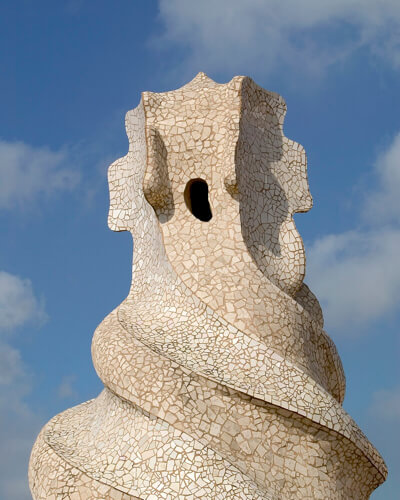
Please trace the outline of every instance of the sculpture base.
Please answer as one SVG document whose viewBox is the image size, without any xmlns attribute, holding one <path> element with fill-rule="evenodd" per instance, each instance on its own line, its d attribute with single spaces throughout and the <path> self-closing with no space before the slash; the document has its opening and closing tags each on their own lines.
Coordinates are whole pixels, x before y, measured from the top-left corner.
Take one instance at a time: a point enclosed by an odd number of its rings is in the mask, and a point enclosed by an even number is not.
<svg viewBox="0 0 400 500">
<path fill-rule="evenodd" d="M 93 499 L 161 499 L 183 498 L 187 500 L 203 499 L 230 500 L 236 499 L 251 500 L 281 500 L 259 489 L 257 484 L 213 450 L 159 419 L 148 414 L 105 389 L 96 399 L 72 408 L 53 418 L 40 433 L 32 452 L 30 466 L 30 487 L 35 500 L 68 498 L 80 500 Z"/>
<path fill-rule="evenodd" d="M 318 450 L 324 456 L 314 457 L 317 448 L 311 446 L 307 452 L 314 461 L 342 464 L 340 468 L 325 468 L 324 477 L 315 476 L 311 484 L 307 479 L 314 470 L 312 466 L 302 472 L 292 459 L 294 470 L 286 470 L 283 459 L 280 473 L 270 477 L 269 485 L 257 484 L 236 465 L 216 451 L 161 419 L 149 414 L 105 389 L 97 398 L 66 411 L 52 419 L 41 432 L 32 451 L 30 467 L 30 487 L 35 500 L 72 498 L 77 500 L 98 499 L 164 499 L 181 498 L 187 500 L 203 499 L 288 500 L 300 499 L 305 500 L 349 499 L 366 500 L 374 489 L 373 485 L 363 485 L 361 480 L 356 484 L 350 479 L 353 475 L 347 456 L 338 457 L 332 455 L 332 448 L 328 443 Z M 287 441 L 282 452 L 289 456 L 291 444 Z M 271 425 L 279 425 L 280 415 L 275 413 L 275 418 Z M 271 456 L 276 469 L 279 457 L 273 458 L 271 445 Z M 306 447 L 307 437 L 303 432 L 302 442 Z M 321 440 L 326 432 L 319 430 Z"/>
<path fill-rule="evenodd" d="M 32 494 L 35 500 L 59 500 L 63 499 L 76 500 L 140 500 L 139 498 L 122 492 L 108 485 L 94 479 L 88 476 L 55 453 L 53 449 L 44 441 L 44 429 L 38 437 L 36 441 L 31 455 L 29 481 Z"/>
</svg>

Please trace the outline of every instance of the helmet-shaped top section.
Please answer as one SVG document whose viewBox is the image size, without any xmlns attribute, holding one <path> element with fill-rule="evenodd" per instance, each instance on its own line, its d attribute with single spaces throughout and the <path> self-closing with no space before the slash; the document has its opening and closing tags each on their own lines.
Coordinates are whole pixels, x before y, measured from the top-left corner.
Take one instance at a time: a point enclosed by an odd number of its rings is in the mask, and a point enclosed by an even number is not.
<svg viewBox="0 0 400 500">
<path fill-rule="evenodd" d="M 258 86 L 248 77 L 236 76 L 228 84 L 218 84 L 200 72 L 193 81 L 177 90 L 161 93 L 143 92 L 140 106 L 127 114 L 127 130 L 131 145 L 130 153 L 137 157 L 123 175 L 132 176 L 135 170 L 142 170 L 140 185 L 132 186 L 132 193 L 125 193 L 126 202 L 121 205 L 122 197 L 111 194 L 110 227 L 116 230 L 131 230 L 135 234 L 135 217 L 128 213 L 135 204 L 134 190 L 142 190 L 145 199 L 152 207 L 159 221 L 167 254 L 176 271 L 191 288 L 210 288 L 223 281 L 231 281 L 231 286 L 236 287 L 234 275 L 269 280 L 292 297 L 301 286 L 305 271 L 305 261 L 302 241 L 295 227 L 292 216 L 296 212 L 304 212 L 311 208 L 312 202 L 308 187 L 305 154 L 302 146 L 284 137 L 283 124 L 286 108 L 283 98 Z"/>
</svg>

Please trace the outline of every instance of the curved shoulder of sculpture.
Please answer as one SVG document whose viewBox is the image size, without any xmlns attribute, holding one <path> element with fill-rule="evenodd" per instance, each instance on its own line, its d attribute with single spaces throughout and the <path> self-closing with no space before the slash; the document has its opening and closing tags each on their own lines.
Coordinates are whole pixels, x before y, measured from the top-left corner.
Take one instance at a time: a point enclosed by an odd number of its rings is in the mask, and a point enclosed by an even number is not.
<svg viewBox="0 0 400 500">
<path fill-rule="evenodd" d="M 294 299 L 303 309 L 305 313 L 310 319 L 313 331 L 316 332 L 317 341 L 316 344 L 324 355 L 325 360 L 323 364 L 329 376 L 329 392 L 341 403 L 343 403 L 346 387 L 346 379 L 342 363 L 336 347 L 329 335 L 323 330 L 324 320 L 322 310 L 318 300 L 305 283 L 304 282 Z"/>
<path fill-rule="evenodd" d="M 219 319 L 207 332 L 196 327 L 193 335 L 188 335 L 188 324 L 193 325 L 194 317 L 182 314 L 179 322 L 168 322 L 168 309 L 156 318 L 152 318 L 152 328 L 146 326 L 148 318 L 139 316 L 133 317 L 131 307 L 128 311 L 120 307 L 108 316 L 97 329 L 94 335 L 92 349 L 94 366 L 106 387 L 149 412 L 167 419 L 169 405 L 174 408 L 171 418 L 176 419 L 177 409 L 182 403 L 182 386 L 189 375 L 197 380 L 197 391 L 210 391 L 210 387 L 219 387 L 228 389 L 300 415 L 325 428 L 338 433 L 353 442 L 368 458 L 384 478 L 386 474 L 386 467 L 380 456 L 338 402 L 309 376 L 278 355 L 252 340 L 247 338 Z M 202 314 L 213 316 L 207 307 Z M 163 325 L 169 325 L 170 331 L 166 332 Z"/>
</svg>

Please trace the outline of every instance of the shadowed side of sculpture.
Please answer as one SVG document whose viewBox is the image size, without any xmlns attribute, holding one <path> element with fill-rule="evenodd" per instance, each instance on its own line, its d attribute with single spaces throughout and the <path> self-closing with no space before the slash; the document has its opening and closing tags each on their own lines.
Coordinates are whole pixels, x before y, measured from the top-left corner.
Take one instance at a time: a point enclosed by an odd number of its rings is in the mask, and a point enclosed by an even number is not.
<svg viewBox="0 0 400 500">
<path fill-rule="evenodd" d="M 165 222 L 174 216 L 174 200 L 168 170 L 168 152 L 161 136 L 156 128 L 149 128 L 147 132 L 149 147 L 148 146 L 147 169 L 143 184 L 143 191 L 146 198 L 155 211 L 159 219 Z"/>
<path fill-rule="evenodd" d="M 309 191 L 305 153 L 301 145 L 286 138 L 283 133 L 283 124 L 286 112 L 286 105 L 282 97 L 258 87 L 250 78 L 243 80 L 240 131 L 236 152 L 236 173 L 239 195 L 242 231 L 243 237 L 249 252 L 261 272 L 289 295 L 294 296 L 301 286 L 305 275 L 305 260 L 303 243 L 293 221 L 293 213 L 310 211 L 312 204 L 312 199 Z M 254 191 L 260 196 L 253 196 Z"/>
</svg>

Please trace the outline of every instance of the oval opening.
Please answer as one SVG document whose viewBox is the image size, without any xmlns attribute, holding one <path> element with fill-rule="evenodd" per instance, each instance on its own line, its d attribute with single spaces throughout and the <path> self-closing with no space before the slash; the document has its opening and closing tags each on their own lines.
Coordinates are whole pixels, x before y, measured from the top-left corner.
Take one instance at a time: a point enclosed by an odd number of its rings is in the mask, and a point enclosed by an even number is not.
<svg viewBox="0 0 400 500">
<path fill-rule="evenodd" d="M 208 185 L 206 181 L 202 179 L 198 178 L 199 179 L 193 179 L 188 182 L 185 188 L 184 195 L 185 202 L 188 208 L 193 215 L 198 219 L 202 221 L 207 222 L 212 218 L 212 214 L 210 205 L 208 197 Z"/>
</svg>

